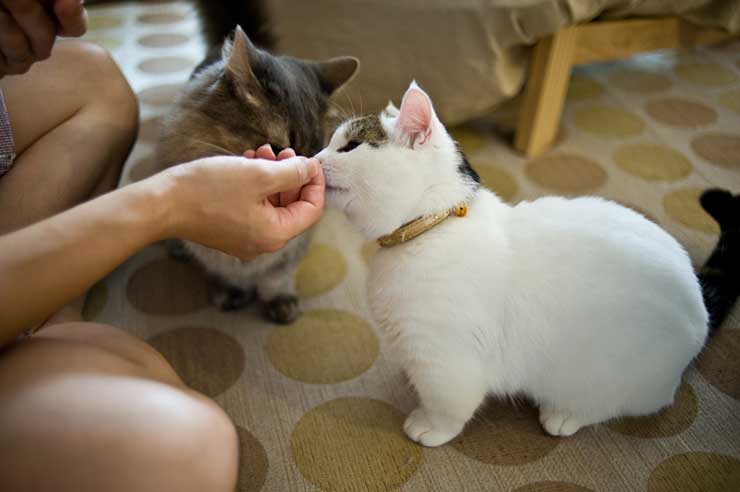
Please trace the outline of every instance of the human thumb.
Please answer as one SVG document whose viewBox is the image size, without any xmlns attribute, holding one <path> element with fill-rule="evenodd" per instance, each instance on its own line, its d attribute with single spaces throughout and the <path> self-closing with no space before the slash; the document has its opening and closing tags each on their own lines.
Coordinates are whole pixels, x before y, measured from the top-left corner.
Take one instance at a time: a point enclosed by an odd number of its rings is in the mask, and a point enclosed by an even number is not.
<svg viewBox="0 0 740 492">
<path fill-rule="evenodd" d="M 87 31 L 87 13 L 85 9 L 83 0 L 54 0 L 53 7 L 59 26 L 59 35 L 69 37 L 80 37 Z"/>
<path fill-rule="evenodd" d="M 316 158 L 294 157 L 279 161 L 271 162 L 265 166 L 268 173 L 268 183 L 265 190 L 262 190 L 265 195 L 270 195 L 275 193 L 288 191 L 303 187 L 307 183 L 319 173 L 319 162 Z"/>
</svg>

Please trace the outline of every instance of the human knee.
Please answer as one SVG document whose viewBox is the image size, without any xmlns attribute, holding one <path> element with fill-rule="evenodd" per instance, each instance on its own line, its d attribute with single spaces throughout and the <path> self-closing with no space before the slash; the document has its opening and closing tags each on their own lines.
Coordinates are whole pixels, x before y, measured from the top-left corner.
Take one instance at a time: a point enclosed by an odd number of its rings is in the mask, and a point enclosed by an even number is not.
<svg viewBox="0 0 740 492">
<path fill-rule="evenodd" d="M 105 110 L 107 115 L 115 120 L 119 126 L 134 138 L 138 127 L 138 105 L 136 96 L 120 69 L 107 50 L 94 44 L 80 41 L 67 41 L 59 44 L 58 49 L 54 54 L 61 63 L 67 63 L 67 67 L 72 66 L 79 75 L 80 87 L 88 106 Z"/>
<path fill-rule="evenodd" d="M 110 325 L 94 322 L 74 321 L 52 324 L 45 327 L 34 336 L 38 339 L 59 339 L 70 342 L 81 343 L 88 347 L 93 347 L 118 357 L 120 361 L 130 363 L 137 367 L 142 375 L 149 379 L 178 387 L 184 387 L 183 383 L 172 367 L 162 355 L 150 345 L 143 340 L 122 329 Z"/>
<path fill-rule="evenodd" d="M 232 492 L 236 482 L 239 458 L 238 447 L 238 437 L 234 426 L 226 414 L 217 405 L 201 396 L 187 396 L 187 403 L 180 402 L 175 405 L 164 404 L 159 409 L 156 419 L 161 422 L 158 426 L 158 444 L 151 448 L 152 455 L 150 459 L 161 462 L 176 474 L 185 477 L 178 491 L 193 491 Z"/>
</svg>

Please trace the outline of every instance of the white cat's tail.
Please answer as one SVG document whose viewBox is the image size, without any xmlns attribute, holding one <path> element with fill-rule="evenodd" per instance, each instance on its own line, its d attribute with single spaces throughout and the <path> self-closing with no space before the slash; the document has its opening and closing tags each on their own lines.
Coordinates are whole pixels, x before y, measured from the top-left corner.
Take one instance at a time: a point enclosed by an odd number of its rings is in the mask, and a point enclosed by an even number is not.
<svg viewBox="0 0 740 492">
<path fill-rule="evenodd" d="M 727 316 L 740 295 L 740 195 L 734 195 L 727 190 L 711 189 L 704 192 L 700 199 L 702 206 L 720 225 L 721 233 L 719 240 L 713 252 L 701 269 L 698 276 L 701 284 L 705 305 L 709 313 L 710 320 L 709 324 L 710 336 L 721 324 Z"/>
</svg>

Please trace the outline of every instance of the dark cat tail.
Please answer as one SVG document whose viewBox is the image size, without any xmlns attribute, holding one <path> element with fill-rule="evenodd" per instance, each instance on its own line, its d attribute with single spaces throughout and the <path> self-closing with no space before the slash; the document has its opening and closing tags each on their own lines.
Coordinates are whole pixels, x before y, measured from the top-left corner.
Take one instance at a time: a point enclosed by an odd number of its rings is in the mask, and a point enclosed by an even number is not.
<svg viewBox="0 0 740 492">
<path fill-rule="evenodd" d="M 225 40 L 233 31 L 237 25 L 241 26 L 254 45 L 267 50 L 273 50 L 275 41 L 269 26 L 269 17 L 267 11 L 267 0 L 195 0 L 195 5 L 201 20 L 203 33 L 208 47 L 209 52 L 219 50 Z"/>
<path fill-rule="evenodd" d="M 728 191 L 719 189 L 709 189 L 702 194 L 700 200 L 702 206 L 720 225 L 721 232 L 719 240 L 713 252 L 701 269 L 698 276 L 702 287 L 704 301 L 710 316 L 709 327 L 711 336 L 725 319 L 740 295 L 740 195 L 734 195 Z"/>
</svg>

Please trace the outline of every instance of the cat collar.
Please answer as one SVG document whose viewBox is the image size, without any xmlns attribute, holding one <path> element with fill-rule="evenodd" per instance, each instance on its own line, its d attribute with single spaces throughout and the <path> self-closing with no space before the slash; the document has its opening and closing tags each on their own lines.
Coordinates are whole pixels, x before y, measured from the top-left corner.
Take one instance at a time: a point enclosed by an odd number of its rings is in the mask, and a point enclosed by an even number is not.
<svg viewBox="0 0 740 492">
<path fill-rule="evenodd" d="M 464 217 L 467 212 L 467 206 L 464 204 L 459 204 L 454 207 L 442 213 L 422 216 L 407 223 L 401 226 L 390 234 L 384 235 L 377 239 L 377 241 L 381 247 L 390 247 L 407 242 L 415 238 L 424 233 L 453 215 L 460 217 Z"/>
</svg>

